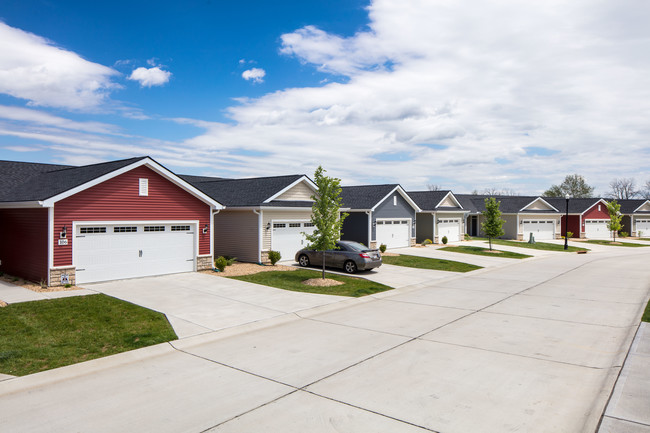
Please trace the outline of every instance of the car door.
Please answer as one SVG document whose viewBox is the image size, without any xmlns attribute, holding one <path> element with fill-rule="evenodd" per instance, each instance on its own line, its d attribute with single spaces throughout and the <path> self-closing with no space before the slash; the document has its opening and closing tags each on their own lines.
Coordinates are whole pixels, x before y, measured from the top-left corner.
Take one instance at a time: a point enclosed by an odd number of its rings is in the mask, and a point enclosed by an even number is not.
<svg viewBox="0 0 650 433">
<path fill-rule="evenodd" d="M 346 254 L 347 248 L 343 245 L 337 244 L 335 249 L 326 251 L 326 264 L 331 267 L 342 268 L 346 260 Z"/>
</svg>

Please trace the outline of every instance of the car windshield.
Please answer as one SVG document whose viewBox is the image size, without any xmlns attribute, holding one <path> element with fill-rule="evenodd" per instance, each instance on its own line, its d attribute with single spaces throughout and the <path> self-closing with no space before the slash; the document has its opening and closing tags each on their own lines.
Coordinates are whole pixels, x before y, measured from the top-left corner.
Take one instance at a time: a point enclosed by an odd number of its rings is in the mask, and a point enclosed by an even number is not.
<svg viewBox="0 0 650 433">
<path fill-rule="evenodd" d="M 351 242 L 347 241 L 349 242 L 341 242 L 340 245 L 346 247 L 344 248 L 350 251 L 357 251 L 361 252 L 366 251 L 369 249 L 367 247 L 359 243 L 355 242 Z"/>
</svg>

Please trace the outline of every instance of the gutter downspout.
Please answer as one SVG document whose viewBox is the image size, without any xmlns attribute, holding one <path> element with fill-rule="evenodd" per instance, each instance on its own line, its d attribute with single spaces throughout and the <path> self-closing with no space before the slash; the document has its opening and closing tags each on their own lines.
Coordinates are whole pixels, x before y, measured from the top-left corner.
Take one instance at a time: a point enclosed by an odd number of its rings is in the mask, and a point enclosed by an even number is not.
<svg viewBox="0 0 650 433">
<path fill-rule="evenodd" d="M 215 258 L 214 255 L 214 237 L 215 239 L 214 230 L 214 216 L 215 216 L 223 209 L 213 209 L 212 211 L 212 215 L 210 219 L 210 253 L 212 256 L 214 261 Z"/>
<path fill-rule="evenodd" d="M 258 215 L 258 245 L 257 252 L 258 260 L 258 264 L 261 264 L 261 254 L 263 238 L 262 229 L 263 231 L 262 224 L 262 211 L 257 211 L 256 209 L 252 209 L 253 213 L 257 215 Z"/>
<path fill-rule="evenodd" d="M 365 211 L 365 214 L 368 215 L 368 242 L 367 247 L 370 248 L 372 232 L 372 211 Z"/>
<path fill-rule="evenodd" d="M 434 211 L 435 212 L 430 212 L 432 216 L 432 242 L 437 243 L 435 242 L 436 236 L 436 212 Z"/>
</svg>

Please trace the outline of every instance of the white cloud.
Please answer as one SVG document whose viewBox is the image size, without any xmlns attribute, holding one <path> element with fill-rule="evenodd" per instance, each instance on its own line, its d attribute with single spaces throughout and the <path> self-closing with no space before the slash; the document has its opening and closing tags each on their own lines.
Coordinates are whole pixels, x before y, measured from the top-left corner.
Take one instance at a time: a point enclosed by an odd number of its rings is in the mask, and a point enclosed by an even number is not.
<svg viewBox="0 0 650 433">
<path fill-rule="evenodd" d="M 158 66 L 155 66 L 150 68 L 140 67 L 134 70 L 128 78 L 130 80 L 138 81 L 142 87 L 160 86 L 166 84 L 170 80 L 171 72 L 163 70 Z"/>
<path fill-rule="evenodd" d="M 243 78 L 248 81 L 251 80 L 256 83 L 262 83 L 264 78 L 266 74 L 265 70 L 261 68 L 253 68 L 243 72 L 242 75 Z"/>
<path fill-rule="evenodd" d="M 75 130 L 98 133 L 116 133 L 118 128 L 113 125 L 99 122 L 79 122 L 50 114 L 43 111 L 10 106 L 0 105 L 0 119 L 4 119 L 16 122 L 22 122 L 30 124 L 43 125 L 57 127 L 70 130 Z"/>
<path fill-rule="evenodd" d="M 463 192 L 488 186 L 503 187 L 534 193 L 562 180 L 567 173 L 581 173 L 595 186 L 621 174 L 643 178 L 650 176 L 649 168 L 630 155 L 650 155 L 648 143 L 650 104 L 650 31 L 650 3 L 633 0 L 593 2 L 588 0 L 529 2 L 511 0 L 455 2 L 427 0 L 396 1 L 376 0 L 369 7 L 370 26 L 350 37 L 337 36 L 310 26 L 282 36 L 281 52 L 325 72 L 349 77 L 347 83 L 330 83 L 318 88 L 296 88 L 272 93 L 256 99 L 242 99 L 228 111 L 233 123 L 205 125 L 206 133 L 183 143 L 199 151 L 204 159 L 225 154 L 233 157 L 243 150 L 264 154 L 229 165 L 229 169 L 251 174 L 296 171 L 311 172 L 320 163 L 347 182 L 395 181 L 419 189 L 432 181 Z M 527 146 L 553 150 L 546 156 L 526 155 Z M 405 160 L 393 161 L 386 155 L 398 154 Z"/>
<path fill-rule="evenodd" d="M 28 100 L 31 105 L 57 107 L 82 110 L 96 107 L 103 103 L 111 90 L 120 86 L 111 80 L 118 72 L 105 66 L 85 60 L 75 53 L 57 47 L 51 42 L 41 37 L 7 25 L 0 21 L 0 92 L 18 98 Z"/>
</svg>

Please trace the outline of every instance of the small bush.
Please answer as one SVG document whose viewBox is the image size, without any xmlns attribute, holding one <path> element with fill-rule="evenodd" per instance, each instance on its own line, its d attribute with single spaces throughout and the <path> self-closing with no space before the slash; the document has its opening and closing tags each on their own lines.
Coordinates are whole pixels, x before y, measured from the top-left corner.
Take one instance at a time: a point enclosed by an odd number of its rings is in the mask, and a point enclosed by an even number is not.
<svg viewBox="0 0 650 433">
<path fill-rule="evenodd" d="M 72 285 L 68 283 L 68 284 L 63 285 L 65 286 L 63 287 L 68 288 L 72 287 Z"/>
<path fill-rule="evenodd" d="M 567 238 L 572 238 L 573 236 L 573 232 L 569 231 L 567 231 Z"/>
<path fill-rule="evenodd" d="M 442 243 L 446 245 L 448 242 L 448 238 L 445 236 L 443 236 L 442 241 Z"/>
<path fill-rule="evenodd" d="M 425 239 L 422 243 L 421 245 L 429 245 L 433 243 L 431 239 Z"/>
<path fill-rule="evenodd" d="M 226 257 L 220 256 L 216 259 L 215 260 L 215 267 L 221 272 L 223 272 L 227 266 L 228 264 Z"/>
<path fill-rule="evenodd" d="M 464 240 L 467 241 L 471 240 L 471 236 L 469 234 L 465 233 L 464 236 Z"/>
<path fill-rule="evenodd" d="M 231 266 L 232 264 L 236 262 L 237 258 L 235 257 L 228 256 L 224 256 L 225 260 L 226 258 L 227 266 Z"/>
<path fill-rule="evenodd" d="M 281 258 L 281 254 L 280 252 L 271 250 L 268 254 L 268 257 L 271 262 L 272 265 L 275 265 Z"/>
<path fill-rule="evenodd" d="M 628 237 L 629 233 L 628 235 L 628 232 L 620 232 L 620 237 Z"/>
<path fill-rule="evenodd" d="M 385 253 L 385 252 L 387 248 L 388 247 L 384 244 L 381 244 L 379 247 L 379 249 L 381 253 Z"/>
</svg>

